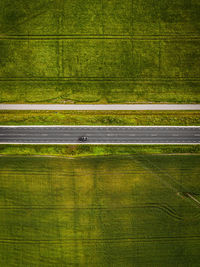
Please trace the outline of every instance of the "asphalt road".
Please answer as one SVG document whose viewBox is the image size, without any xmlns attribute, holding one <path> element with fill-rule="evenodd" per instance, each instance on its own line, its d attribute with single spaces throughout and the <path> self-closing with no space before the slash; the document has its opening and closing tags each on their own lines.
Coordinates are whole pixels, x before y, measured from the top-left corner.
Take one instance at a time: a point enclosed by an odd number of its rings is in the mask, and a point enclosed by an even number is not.
<svg viewBox="0 0 200 267">
<path fill-rule="evenodd" d="M 73 105 L 74 104 L 0 104 L 0 110 L 200 110 L 200 104 L 104 104 L 80 104 L 82 105 L 77 104 Z"/>
<path fill-rule="evenodd" d="M 18 143 L 37 144 L 69 144 L 82 143 L 77 139 L 82 136 L 85 136 L 89 139 L 84 143 L 89 144 L 200 144 L 200 127 L 161 127 L 150 127 L 142 126 L 136 127 L 132 126 L 128 127 L 120 126 L 102 126 L 39 126 L 0 126 L 0 143 L 14 144 Z"/>
</svg>

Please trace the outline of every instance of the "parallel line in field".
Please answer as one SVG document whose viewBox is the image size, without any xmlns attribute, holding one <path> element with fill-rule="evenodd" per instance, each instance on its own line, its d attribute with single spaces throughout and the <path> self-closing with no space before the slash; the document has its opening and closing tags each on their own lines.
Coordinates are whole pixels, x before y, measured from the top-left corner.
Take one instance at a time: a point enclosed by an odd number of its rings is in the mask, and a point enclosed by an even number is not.
<svg viewBox="0 0 200 267">
<path fill-rule="evenodd" d="M 41 244 L 39 243 L 49 244 L 47 243 L 56 244 L 76 242 L 135 242 L 139 243 L 138 242 L 144 243 L 142 242 L 176 242 L 178 241 L 183 242 L 183 240 L 195 241 L 199 241 L 200 240 L 200 236 L 172 236 L 170 237 L 162 237 L 136 238 L 132 237 L 116 238 L 105 239 L 101 238 L 92 238 L 88 239 L 84 238 L 83 239 L 79 238 L 80 239 L 76 238 L 55 240 L 23 240 L 17 239 L 19 240 L 13 239 L 4 239 L 0 240 L 0 243 L 24 243 L 28 244 L 35 243 Z"/>
<path fill-rule="evenodd" d="M 133 77 L 83 77 L 34 77 L 4 77 L 0 77 L 0 81 L 3 82 L 7 82 L 18 81 L 22 82 L 24 81 L 35 82 L 39 81 L 40 82 L 87 82 L 137 82 L 141 83 L 146 82 L 159 82 L 184 81 L 188 82 L 193 81 L 199 81 L 200 77 L 161 77 L 147 78 L 139 77 L 141 78 Z"/>
<path fill-rule="evenodd" d="M 48 205 L 50 206 L 42 205 L 30 205 L 14 206 L 10 205 L 0 206 L 0 209 L 27 209 L 25 208 L 35 209 L 39 208 L 44 209 L 52 209 L 56 208 L 63 209 L 67 209 L 71 210 L 78 209 L 100 209 L 104 210 L 121 209 L 125 209 L 150 208 L 161 208 L 165 209 L 169 211 L 175 215 L 177 215 L 176 211 L 174 209 L 167 205 L 156 203 L 144 203 L 142 204 L 141 204 L 133 206 L 122 206 L 104 207 L 97 206 L 89 207 L 76 207 L 78 206 L 71 207 L 67 207 L 63 205 Z M 177 207 L 179 207 L 178 205 Z"/>
<path fill-rule="evenodd" d="M 145 208 L 156 209 L 160 210 L 172 217 L 178 220 L 183 220 L 183 218 L 180 214 L 179 216 L 176 211 L 167 205 L 163 205 L 154 203 L 148 203 L 146 204 L 137 205 L 133 206 L 128 206 L 108 207 L 67 207 L 54 205 L 48 206 L 41 205 L 23 206 L 0 206 L 0 210 L 50 210 L 54 209 L 59 210 L 68 210 L 71 212 L 74 210 L 103 210 L 108 211 L 117 210 L 138 209 Z"/>
<path fill-rule="evenodd" d="M 68 173 L 70 172 L 63 172 L 59 173 L 59 170 L 54 171 L 56 172 L 50 171 L 40 171 L 42 172 L 36 171 L 32 171 L 20 170 L 8 171 L 4 171 L 0 170 L 0 173 L 3 174 L 16 174 L 20 175 L 23 171 L 23 174 L 32 174 L 37 175 L 51 174 L 49 173 L 54 174 L 55 172 L 56 176 L 65 176 L 65 178 L 67 174 L 69 176 L 73 175 L 74 177 L 74 172 Z M 110 172 L 98 171 L 98 175 L 109 175 L 126 174 L 130 175 L 135 174 L 133 175 L 140 174 L 148 174 L 148 172 L 134 172 L 136 171 L 128 172 Z M 88 172 L 86 173 L 76 173 L 76 176 L 84 176 L 92 174 Z M 58 180 L 57 178 L 56 180 Z M 113 180 L 113 177 L 112 178 Z"/>
<path fill-rule="evenodd" d="M 56 174 L 56 177 L 58 177 L 60 178 L 55 180 L 58 181 L 62 180 L 60 177 L 65 177 L 66 180 L 66 175 L 70 177 L 70 176 L 74 176 L 74 173 L 59 173 L 59 169 L 58 171 L 52 172 L 40 172 L 42 173 L 35 171 L 24 171 L 23 174 L 27 175 L 32 174 L 33 174 L 36 176 L 42 176 L 45 174 Z M 110 172 L 98 172 L 98 175 L 102 177 L 103 176 L 115 175 L 117 177 L 118 174 L 123 175 L 123 174 L 130 175 L 146 175 L 149 173 L 147 172 Z M 4 175 L 9 174 L 14 174 L 18 176 L 22 176 L 22 172 L 17 170 L 15 171 L 10 171 L 8 172 L 0 171 L 0 174 Z M 86 173 L 82 174 L 80 173 L 76 173 L 76 176 L 81 177 L 86 177 L 84 176 L 89 175 L 92 173 Z M 170 172 L 171 174 L 176 176 L 178 174 L 175 172 Z M 182 177 L 188 177 L 188 176 L 187 172 L 186 174 L 182 174 Z M 199 172 L 193 172 L 194 175 L 199 175 Z M 112 177 L 112 181 L 113 179 L 117 179 L 119 178 Z M 157 174 L 162 174 L 161 172 Z M 133 178 L 134 180 L 134 177 Z"/>
<path fill-rule="evenodd" d="M 180 41 L 189 40 L 199 40 L 200 36 L 198 35 L 187 35 L 189 34 L 181 35 L 172 35 L 168 34 L 154 35 L 110 35 L 112 34 L 107 35 L 83 34 L 70 34 L 68 35 L 5 35 L 0 35 L 0 39 L 5 40 L 53 40 L 78 39 L 101 39 L 105 40 L 108 39 L 113 39 L 138 40 L 150 40 L 176 40 Z"/>
</svg>

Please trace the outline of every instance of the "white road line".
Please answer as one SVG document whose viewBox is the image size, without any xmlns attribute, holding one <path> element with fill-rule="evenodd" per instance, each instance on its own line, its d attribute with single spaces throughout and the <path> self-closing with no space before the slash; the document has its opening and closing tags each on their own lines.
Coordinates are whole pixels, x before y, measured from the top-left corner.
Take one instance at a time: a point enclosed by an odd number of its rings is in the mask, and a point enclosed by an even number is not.
<svg viewBox="0 0 200 267">
<path fill-rule="evenodd" d="M 51 125 L 53 126 L 47 125 L 22 125 L 18 126 L 4 125 L 0 125 L 1 128 L 32 128 L 43 127 L 47 129 L 58 127 L 63 128 L 69 127 L 72 128 L 84 128 L 82 127 L 91 128 L 106 128 L 104 127 L 113 128 L 119 127 L 118 128 L 152 128 L 168 128 L 168 129 L 173 128 L 183 128 L 181 129 L 187 128 L 199 128 L 200 130 L 200 126 L 143 126 L 145 125 L 139 126 L 109 126 L 104 125 L 102 126 L 98 126 L 80 125 L 76 125 L 78 126 L 72 125 L 62 125 L 62 127 L 59 125 Z"/>
<path fill-rule="evenodd" d="M 49 142 L 41 143 L 33 143 L 35 142 L 29 143 L 24 143 L 26 142 L 21 143 L 5 142 L 0 142 L 0 144 L 15 144 L 19 145 L 23 144 L 30 145 L 36 145 L 34 144 L 42 145 L 46 144 L 51 145 L 75 145 L 73 144 L 80 145 L 109 145 L 107 144 L 112 145 L 183 145 L 180 143 L 74 143 L 47 143 Z M 190 142 L 186 143 L 183 144 L 185 145 L 199 145 L 198 143 L 194 144 Z"/>
</svg>

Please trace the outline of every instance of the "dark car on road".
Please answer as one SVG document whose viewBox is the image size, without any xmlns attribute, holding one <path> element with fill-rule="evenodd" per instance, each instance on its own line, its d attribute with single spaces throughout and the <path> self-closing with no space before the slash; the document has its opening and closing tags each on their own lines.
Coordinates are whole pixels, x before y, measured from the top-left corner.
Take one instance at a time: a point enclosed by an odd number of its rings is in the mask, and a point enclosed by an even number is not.
<svg viewBox="0 0 200 267">
<path fill-rule="evenodd" d="M 85 136 L 81 136 L 80 138 L 79 136 L 79 141 L 82 142 L 86 142 L 88 138 Z"/>
</svg>

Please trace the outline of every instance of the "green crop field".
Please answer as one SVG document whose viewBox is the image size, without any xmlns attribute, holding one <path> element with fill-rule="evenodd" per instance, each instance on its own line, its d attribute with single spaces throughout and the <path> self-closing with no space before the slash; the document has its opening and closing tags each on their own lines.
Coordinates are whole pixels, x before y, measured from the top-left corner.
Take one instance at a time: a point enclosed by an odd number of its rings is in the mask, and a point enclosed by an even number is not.
<svg viewBox="0 0 200 267">
<path fill-rule="evenodd" d="M 9 103 L 155 103 L 200 103 L 200 79 L 199 72 L 200 52 L 199 48 L 200 40 L 200 23 L 199 19 L 200 7 L 200 0 L 162 0 L 158 1 L 148 0 L 85 0 L 68 1 L 60 0 L 0 0 L 0 102 Z"/>
<path fill-rule="evenodd" d="M 199 175 L 200 171 L 200 155 L 133 155 L 126 156 L 90 157 L 71 159 L 44 157 L 0 157 L 0 266 L 109 266 L 200 266 L 199 254 L 200 246 L 200 215 L 199 211 L 200 193 Z"/>
</svg>

